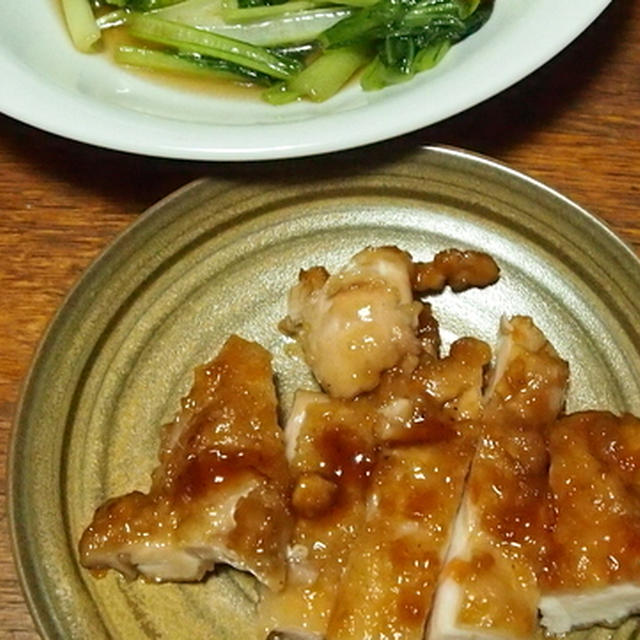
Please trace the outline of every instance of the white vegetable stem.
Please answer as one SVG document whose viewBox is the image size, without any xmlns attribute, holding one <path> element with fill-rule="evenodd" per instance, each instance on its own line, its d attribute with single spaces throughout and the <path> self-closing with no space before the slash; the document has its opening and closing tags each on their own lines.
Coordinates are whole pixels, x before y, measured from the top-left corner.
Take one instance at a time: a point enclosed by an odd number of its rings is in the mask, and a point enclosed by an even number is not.
<svg viewBox="0 0 640 640">
<path fill-rule="evenodd" d="M 230 2 L 228 7 L 222 0 L 186 0 L 188 1 L 155 11 L 155 15 L 171 21 L 177 22 L 230 37 L 259 46 L 275 46 L 308 42 L 317 38 L 320 33 L 351 14 L 351 9 L 343 7 L 328 7 L 298 11 L 293 13 L 247 22 L 241 24 L 227 23 L 224 18 L 224 13 L 235 4 Z"/>
<path fill-rule="evenodd" d="M 88 0 L 62 0 L 62 5 L 65 18 L 72 40 L 76 48 L 82 52 L 90 52 L 94 44 L 99 41 L 101 34 L 91 7 Z"/>
</svg>

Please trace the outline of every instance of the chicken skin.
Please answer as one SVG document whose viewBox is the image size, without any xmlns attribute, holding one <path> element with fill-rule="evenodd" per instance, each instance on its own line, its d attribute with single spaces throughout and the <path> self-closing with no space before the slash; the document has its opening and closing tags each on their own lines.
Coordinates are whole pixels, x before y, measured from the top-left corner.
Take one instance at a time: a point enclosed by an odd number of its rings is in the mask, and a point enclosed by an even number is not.
<svg viewBox="0 0 640 640">
<path fill-rule="evenodd" d="M 322 266 L 300 271 L 298 284 L 289 292 L 287 316 L 281 325 L 282 330 L 298 339 L 308 364 L 322 388 L 332 397 L 349 398 L 376 388 L 384 371 L 398 366 L 409 373 L 416 364 L 422 341 L 417 333 L 424 304 L 413 297 L 416 292 L 440 292 L 447 284 L 457 291 L 473 287 L 483 287 L 495 282 L 500 272 L 490 256 L 477 252 L 452 249 L 438 253 L 432 262 L 413 262 L 410 254 L 395 247 L 367 247 L 355 255 L 344 268 L 331 275 Z"/>
<path fill-rule="evenodd" d="M 269 353 L 258 345 L 232 335 L 212 362 L 196 368 L 194 385 L 182 402 L 182 409 L 167 427 L 149 492 L 136 491 L 109 500 L 99 507 L 79 543 L 81 564 L 90 569 L 115 569 L 131 579 L 140 574 L 154 581 L 198 581 L 218 563 L 226 563 L 252 573 L 272 590 L 282 588 L 285 577 L 285 550 L 290 531 L 289 480 L 283 438 L 276 416 L 276 400 Z"/>
<path fill-rule="evenodd" d="M 430 640 L 460 640 L 476 638 L 531 638 L 537 629 L 537 612 L 540 599 L 538 576 L 543 569 L 553 515 L 548 497 L 548 454 L 545 443 L 546 428 L 553 423 L 563 408 L 568 384 L 568 366 L 529 317 L 517 316 L 502 322 L 496 362 L 489 376 L 482 419 L 484 424 L 471 467 L 461 508 L 454 526 L 452 543 L 436 595 L 428 636 Z"/>
<path fill-rule="evenodd" d="M 640 419 L 628 414 L 619 416 L 603 411 L 586 411 L 563 417 L 549 429 L 549 448 L 551 460 L 549 479 L 555 518 L 546 571 L 541 577 L 543 595 L 540 606 L 543 625 L 552 633 L 565 633 L 573 628 L 599 623 L 614 624 L 633 613 L 640 611 L 640 428 Z"/>
<path fill-rule="evenodd" d="M 295 519 L 289 550 L 286 587 L 280 592 L 264 592 L 258 612 L 258 627 L 266 635 L 272 631 L 299 640 L 316 640 L 324 637 L 348 554 L 364 520 L 366 508 L 366 495 L 375 458 L 375 431 L 378 418 L 374 409 L 363 399 L 351 400 L 333 399 L 319 392 L 297 391 L 291 415 L 285 429 L 290 468 L 293 477 L 292 508 Z"/>
</svg>

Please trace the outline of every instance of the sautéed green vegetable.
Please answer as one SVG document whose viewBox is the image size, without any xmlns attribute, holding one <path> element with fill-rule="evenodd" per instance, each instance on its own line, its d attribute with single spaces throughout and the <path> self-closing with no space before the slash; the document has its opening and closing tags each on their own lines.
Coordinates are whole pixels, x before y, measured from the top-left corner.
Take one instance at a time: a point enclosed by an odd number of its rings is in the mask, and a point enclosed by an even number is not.
<svg viewBox="0 0 640 640">
<path fill-rule="evenodd" d="M 125 32 L 129 42 L 118 47 L 113 57 L 117 63 L 144 69 L 193 76 L 225 78 L 264 87 L 263 98 L 271 104 L 281 104 L 301 99 L 321 102 L 333 96 L 357 73 L 361 71 L 361 87 L 369 92 L 409 80 L 416 74 L 437 65 L 453 45 L 471 35 L 486 23 L 492 12 L 494 0 L 60 0 L 74 46 L 84 52 L 94 51 L 104 29 L 117 29 Z"/>
</svg>

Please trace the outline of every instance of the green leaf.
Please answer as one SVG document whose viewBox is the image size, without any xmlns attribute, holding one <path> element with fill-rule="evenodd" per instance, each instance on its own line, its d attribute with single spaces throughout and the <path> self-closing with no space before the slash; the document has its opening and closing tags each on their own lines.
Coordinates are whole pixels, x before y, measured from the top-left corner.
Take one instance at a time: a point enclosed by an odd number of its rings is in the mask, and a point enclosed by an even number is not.
<svg viewBox="0 0 640 640">
<path fill-rule="evenodd" d="M 127 46 L 122 45 L 114 53 L 114 60 L 119 64 L 133 66 L 148 70 L 185 75 L 247 81 L 260 85 L 270 86 L 271 80 L 269 76 L 257 72 L 223 60 L 203 57 L 196 54 L 180 54 L 168 53 L 148 48 Z"/>
<path fill-rule="evenodd" d="M 449 50 L 451 47 L 451 43 L 446 40 L 421 49 L 416 55 L 413 64 L 413 71 L 417 73 L 423 71 L 433 68 L 439 63 Z"/>
<path fill-rule="evenodd" d="M 301 68 L 298 60 L 275 55 L 264 48 L 253 45 L 228 37 L 161 19 L 147 14 L 134 14 L 129 21 L 129 32 L 135 37 L 167 46 L 183 51 L 225 60 L 280 79 L 285 79 L 294 75 Z"/>
<path fill-rule="evenodd" d="M 365 47 L 346 47 L 326 51 L 298 74 L 289 80 L 285 85 L 266 92 L 265 99 L 273 104 L 285 102 L 300 97 L 306 97 L 315 102 L 321 102 L 325 101 L 337 93 L 361 67 L 365 65 L 370 58 L 370 52 Z"/>
</svg>

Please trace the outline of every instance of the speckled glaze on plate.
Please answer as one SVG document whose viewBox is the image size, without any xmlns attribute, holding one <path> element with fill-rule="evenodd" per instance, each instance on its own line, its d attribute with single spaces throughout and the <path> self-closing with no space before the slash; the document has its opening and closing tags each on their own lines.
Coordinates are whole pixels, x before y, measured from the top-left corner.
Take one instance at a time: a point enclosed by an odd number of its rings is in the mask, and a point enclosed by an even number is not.
<svg viewBox="0 0 640 640">
<path fill-rule="evenodd" d="M 303 365 L 289 356 L 275 325 L 285 312 L 285 295 L 301 268 L 320 263 L 332 268 L 367 244 L 397 244 L 422 260 L 450 246 L 488 250 L 503 269 L 500 282 L 491 288 L 431 297 L 447 342 L 460 335 L 473 335 L 493 342 L 501 314 L 531 314 L 571 366 L 569 410 L 595 408 L 640 412 L 640 264 L 632 252 L 591 215 L 547 187 L 492 161 L 448 148 L 430 148 L 388 159 L 351 155 L 308 163 L 295 175 L 287 168 L 253 168 L 235 179 L 201 179 L 170 196 L 148 211 L 95 262 L 63 304 L 41 345 L 27 381 L 15 425 L 10 462 L 10 518 L 17 565 L 34 618 L 44 638 L 87 639 L 253 639 L 252 618 L 256 592 L 252 579 L 224 568 L 202 583 L 190 585 L 155 585 L 125 581 L 113 573 L 98 581 L 78 566 L 76 544 L 95 507 L 108 496 L 146 487 L 155 464 L 160 427 L 176 412 L 180 396 L 190 387 L 193 367 L 213 355 L 231 332 L 259 342 L 273 352 L 276 377 L 285 412 L 295 386 L 313 384 Z"/>
</svg>

